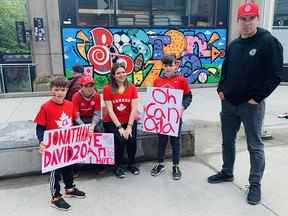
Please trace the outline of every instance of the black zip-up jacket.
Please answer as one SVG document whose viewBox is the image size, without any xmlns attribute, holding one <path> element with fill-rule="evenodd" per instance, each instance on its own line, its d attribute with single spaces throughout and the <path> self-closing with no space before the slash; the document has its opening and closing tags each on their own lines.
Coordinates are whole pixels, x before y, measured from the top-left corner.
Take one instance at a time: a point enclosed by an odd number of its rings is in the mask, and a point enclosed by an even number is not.
<svg viewBox="0 0 288 216">
<path fill-rule="evenodd" d="M 224 97 L 230 102 L 235 105 L 247 102 L 248 100 L 253 99 L 258 103 L 271 94 L 275 88 L 279 85 L 283 63 L 283 49 L 279 41 L 267 31 L 261 28 L 257 28 L 257 33 L 253 36 L 245 39 L 239 38 L 234 40 L 229 46 L 222 67 L 222 72 L 217 91 L 224 93 Z"/>
</svg>

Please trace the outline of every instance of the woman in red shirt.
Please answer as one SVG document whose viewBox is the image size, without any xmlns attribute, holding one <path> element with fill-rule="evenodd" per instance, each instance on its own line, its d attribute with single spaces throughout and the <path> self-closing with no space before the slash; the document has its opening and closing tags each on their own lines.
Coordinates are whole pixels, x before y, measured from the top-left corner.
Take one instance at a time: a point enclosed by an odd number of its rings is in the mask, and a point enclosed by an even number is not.
<svg viewBox="0 0 288 216">
<path fill-rule="evenodd" d="M 105 132 L 114 134 L 115 156 L 115 175 L 120 178 L 125 178 L 125 172 L 122 167 L 124 150 L 126 146 L 129 163 L 127 169 L 129 171 L 133 174 L 138 175 L 140 170 L 134 165 L 135 160 L 135 156 L 137 148 L 136 142 L 137 130 L 137 121 L 136 123 L 135 118 L 137 111 L 137 97 L 138 99 L 137 88 L 132 84 L 128 83 L 126 70 L 124 65 L 119 63 L 115 63 L 112 68 L 110 75 L 110 83 L 103 88 L 103 97 L 108 112 L 107 116 L 103 116 L 104 122 L 104 126 Z"/>
</svg>

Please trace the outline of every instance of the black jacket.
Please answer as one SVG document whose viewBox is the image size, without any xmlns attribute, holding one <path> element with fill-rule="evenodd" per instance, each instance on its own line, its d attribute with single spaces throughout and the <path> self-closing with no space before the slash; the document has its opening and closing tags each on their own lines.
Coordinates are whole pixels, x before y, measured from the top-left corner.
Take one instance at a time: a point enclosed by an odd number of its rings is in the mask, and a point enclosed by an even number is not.
<svg viewBox="0 0 288 216">
<path fill-rule="evenodd" d="M 258 27 L 257 32 L 254 36 L 245 39 L 239 38 L 233 41 L 229 46 L 222 67 L 222 72 L 217 91 L 219 92 L 223 92 L 226 99 L 233 104 L 237 105 L 246 102 L 252 98 L 257 102 L 259 102 L 270 95 L 279 84 L 283 63 L 283 49 L 278 40 L 267 31 Z"/>
<path fill-rule="evenodd" d="M 69 85 L 67 93 L 65 99 L 71 101 L 72 101 L 73 95 L 81 89 L 80 78 L 82 76 L 80 76 L 73 78 L 69 83 Z"/>
</svg>

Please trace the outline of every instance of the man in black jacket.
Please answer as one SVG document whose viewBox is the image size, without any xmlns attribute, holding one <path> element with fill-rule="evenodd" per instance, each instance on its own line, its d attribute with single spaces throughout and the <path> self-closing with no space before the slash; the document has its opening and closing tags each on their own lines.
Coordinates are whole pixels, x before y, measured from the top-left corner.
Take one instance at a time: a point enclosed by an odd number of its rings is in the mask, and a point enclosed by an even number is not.
<svg viewBox="0 0 288 216">
<path fill-rule="evenodd" d="M 278 40 L 267 31 L 258 27 L 259 17 L 259 7 L 255 2 L 247 2 L 239 6 L 237 15 L 240 37 L 233 41 L 229 46 L 222 67 L 222 72 L 217 91 L 222 103 L 222 109 L 220 114 L 221 120 L 222 137 L 223 141 L 222 148 L 223 163 L 221 172 L 208 178 L 208 183 L 214 183 L 229 182 L 233 181 L 233 170 L 235 158 L 235 138 L 242 122 L 244 126 L 250 157 L 249 191 L 247 197 L 247 202 L 253 205 L 258 204 L 261 199 L 261 181 L 265 167 L 264 146 L 261 137 L 261 130 L 263 118 L 264 106 L 264 99 L 270 95 L 280 82 L 280 73 L 283 63 L 283 49 Z"/>
</svg>

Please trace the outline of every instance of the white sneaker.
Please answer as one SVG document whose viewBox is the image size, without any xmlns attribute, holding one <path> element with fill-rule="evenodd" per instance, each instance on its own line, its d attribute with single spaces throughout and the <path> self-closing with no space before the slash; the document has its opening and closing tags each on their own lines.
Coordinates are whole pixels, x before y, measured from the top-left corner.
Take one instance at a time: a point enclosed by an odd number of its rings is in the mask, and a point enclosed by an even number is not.
<svg viewBox="0 0 288 216">
<path fill-rule="evenodd" d="M 273 139 L 272 134 L 270 133 L 266 130 L 264 130 L 261 135 L 261 138 L 264 140 L 269 140 Z"/>
<path fill-rule="evenodd" d="M 278 118 L 288 118 L 288 113 L 286 112 L 282 114 L 280 114 L 279 113 Z"/>
</svg>

